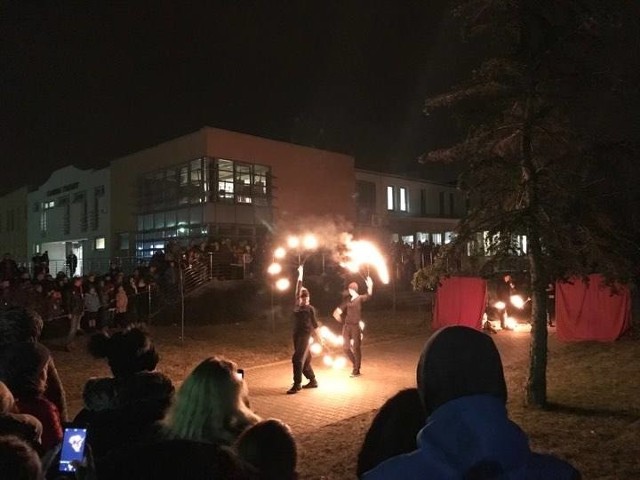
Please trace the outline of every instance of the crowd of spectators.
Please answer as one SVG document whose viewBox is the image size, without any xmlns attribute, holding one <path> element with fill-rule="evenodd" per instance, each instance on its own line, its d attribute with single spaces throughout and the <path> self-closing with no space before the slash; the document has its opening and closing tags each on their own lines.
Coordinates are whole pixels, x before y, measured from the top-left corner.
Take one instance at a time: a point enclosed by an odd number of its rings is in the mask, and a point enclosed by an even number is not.
<svg viewBox="0 0 640 480">
<path fill-rule="evenodd" d="M 199 479 L 298 479 L 297 440 L 289 427 L 279 419 L 263 419 L 252 408 L 248 384 L 233 361 L 217 355 L 202 360 L 176 389 L 172 380 L 157 369 L 160 359 L 152 338 L 144 326 L 133 324 L 114 333 L 96 332 L 88 339 L 89 354 L 106 360 L 112 375 L 87 379 L 83 392 L 83 407 L 73 420 L 73 425 L 88 425 L 84 460 L 76 464 L 77 478 L 106 479 L 147 479 L 170 478 Z M 417 388 L 403 390 L 384 404 L 372 422 L 355 463 L 358 477 L 366 479 L 427 478 L 493 479 L 497 478 L 579 480 L 580 474 L 571 465 L 555 457 L 531 452 L 526 434 L 508 418 L 506 407 L 507 389 L 499 353 L 490 336 L 470 328 L 457 326 L 440 329 L 428 339 L 417 366 Z M 0 473 L 27 480 L 57 479 L 63 425 L 67 418 L 64 391 L 50 352 L 39 341 L 43 321 L 35 313 L 17 307 L 0 309 Z"/>
</svg>

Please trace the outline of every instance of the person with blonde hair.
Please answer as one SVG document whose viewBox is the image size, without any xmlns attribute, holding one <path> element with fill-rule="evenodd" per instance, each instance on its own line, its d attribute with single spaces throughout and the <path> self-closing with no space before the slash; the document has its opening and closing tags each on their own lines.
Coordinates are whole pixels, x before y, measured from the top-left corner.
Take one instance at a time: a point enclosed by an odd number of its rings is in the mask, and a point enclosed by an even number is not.
<svg viewBox="0 0 640 480">
<path fill-rule="evenodd" d="M 184 381 L 177 394 L 173 405 L 164 421 L 165 434 L 170 438 L 209 442 L 220 445 L 231 445 L 243 431 L 261 420 L 250 408 L 247 387 L 243 379 L 239 376 L 236 364 L 221 357 L 214 356 L 206 359 L 197 366 Z"/>
</svg>

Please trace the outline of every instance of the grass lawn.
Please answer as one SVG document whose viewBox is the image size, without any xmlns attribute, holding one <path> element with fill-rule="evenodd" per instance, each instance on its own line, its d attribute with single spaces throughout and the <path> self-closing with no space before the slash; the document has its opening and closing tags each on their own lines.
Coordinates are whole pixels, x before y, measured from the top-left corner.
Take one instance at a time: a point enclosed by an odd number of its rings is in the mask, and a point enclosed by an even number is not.
<svg viewBox="0 0 640 480">
<path fill-rule="evenodd" d="M 569 461 L 582 471 L 584 479 L 640 479 L 640 340 L 632 334 L 614 343 L 601 344 L 597 343 L 561 344 L 552 333 L 549 341 L 548 392 L 551 408 L 543 412 L 523 406 L 523 389 L 527 373 L 527 362 L 516 363 L 505 369 L 510 396 L 508 406 L 512 418 L 529 434 L 533 448 L 538 451 L 553 453 Z M 273 329 L 270 322 L 256 321 L 229 325 L 187 327 L 184 342 L 180 340 L 180 329 L 176 326 L 150 327 L 161 356 L 160 370 L 169 375 L 177 386 L 202 358 L 216 354 L 226 356 L 245 368 L 290 358 L 291 352 L 289 322 L 281 321 Z M 333 479 L 354 478 L 355 460 L 363 437 L 376 411 L 372 411 L 297 437 L 299 448 L 299 470 L 303 479 Z M 83 351 L 86 338 L 80 337 L 73 352 L 53 352 L 67 392 L 71 415 L 75 415 L 82 405 L 81 392 L 86 378 L 110 375 L 105 361 L 92 359 Z M 387 322 L 391 312 L 380 311 L 368 313 L 367 343 L 406 335 L 425 334 L 429 327 L 422 321 L 424 314 L 412 310 L 398 312 L 395 317 L 405 321 Z"/>
</svg>

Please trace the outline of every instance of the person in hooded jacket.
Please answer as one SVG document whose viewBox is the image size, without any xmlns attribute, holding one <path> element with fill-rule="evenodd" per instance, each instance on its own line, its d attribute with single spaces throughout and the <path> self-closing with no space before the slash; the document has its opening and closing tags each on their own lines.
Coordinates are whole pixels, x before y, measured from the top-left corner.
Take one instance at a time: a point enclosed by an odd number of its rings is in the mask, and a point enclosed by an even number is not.
<svg viewBox="0 0 640 480">
<path fill-rule="evenodd" d="M 417 371 L 418 391 L 427 416 L 426 426 L 419 431 L 416 451 L 391 458 L 361 476 L 364 480 L 391 479 L 443 479 L 486 480 L 490 479 L 519 480 L 553 479 L 558 480 L 576 480 L 581 478 L 580 473 L 568 463 L 551 455 L 533 453 L 530 448 L 527 435 L 509 417 L 506 409 L 507 391 L 500 355 L 492 339 L 480 331 L 465 326 L 450 326 L 439 330 L 428 340 L 421 355 Z"/>
</svg>

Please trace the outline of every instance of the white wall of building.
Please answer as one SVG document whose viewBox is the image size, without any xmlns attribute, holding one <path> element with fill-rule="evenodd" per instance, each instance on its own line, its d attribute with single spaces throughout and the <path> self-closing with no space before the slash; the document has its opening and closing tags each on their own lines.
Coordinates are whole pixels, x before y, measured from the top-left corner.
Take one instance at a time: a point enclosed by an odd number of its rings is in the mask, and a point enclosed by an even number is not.
<svg viewBox="0 0 640 480">
<path fill-rule="evenodd" d="M 50 271 L 54 274 L 61 270 L 71 274 L 82 274 L 91 271 L 101 272 L 107 270 L 112 248 L 110 244 L 110 201 L 111 189 L 109 168 L 97 170 L 81 170 L 71 165 L 54 171 L 49 179 L 36 190 L 28 193 L 27 218 L 28 226 L 27 237 L 29 253 L 48 251 L 50 262 Z M 66 256 L 72 252 L 78 257 L 78 267 L 74 273 L 65 269 Z"/>
</svg>

